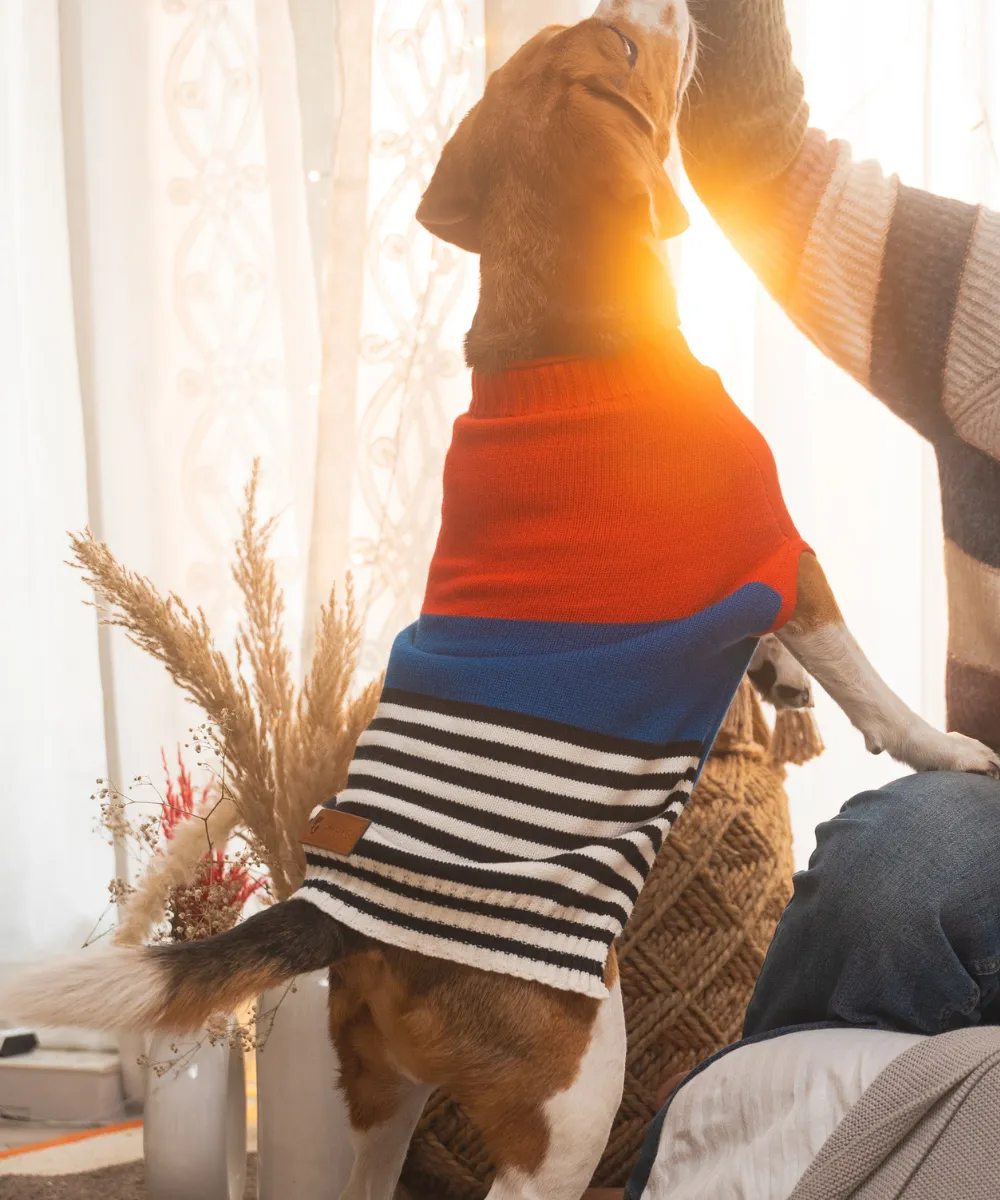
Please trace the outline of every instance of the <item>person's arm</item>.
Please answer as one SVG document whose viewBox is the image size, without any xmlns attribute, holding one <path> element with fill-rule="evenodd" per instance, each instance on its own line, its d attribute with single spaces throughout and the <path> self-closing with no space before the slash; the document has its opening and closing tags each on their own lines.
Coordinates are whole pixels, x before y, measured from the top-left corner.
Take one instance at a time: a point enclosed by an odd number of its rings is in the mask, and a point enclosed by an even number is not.
<svg viewBox="0 0 1000 1200">
<path fill-rule="evenodd" d="M 949 611 L 948 726 L 1000 749 L 1000 214 L 904 187 L 873 163 L 854 163 L 849 147 L 809 128 L 801 78 L 793 65 L 783 0 L 688 0 L 701 29 L 700 84 L 692 87 L 682 116 L 680 138 L 688 176 L 724 230 L 795 322 L 823 351 L 934 443 L 940 471 Z"/>
<path fill-rule="evenodd" d="M 703 31 L 699 61 L 700 84 L 690 91 L 680 130 L 686 169 L 695 187 L 731 240 L 793 320 L 825 353 L 933 442 L 949 436 L 953 427 L 966 443 L 1000 458 L 1000 215 L 903 186 L 871 162 L 855 163 L 848 145 L 809 128 L 801 77 L 794 67 L 782 0 L 691 0 L 692 12 Z"/>
</svg>

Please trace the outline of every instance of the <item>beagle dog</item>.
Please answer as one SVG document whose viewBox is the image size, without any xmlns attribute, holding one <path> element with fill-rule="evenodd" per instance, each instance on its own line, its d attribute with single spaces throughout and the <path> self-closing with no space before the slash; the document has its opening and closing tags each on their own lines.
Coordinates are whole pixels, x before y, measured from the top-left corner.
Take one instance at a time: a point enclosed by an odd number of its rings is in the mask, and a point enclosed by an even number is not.
<svg viewBox="0 0 1000 1200">
<path fill-rule="evenodd" d="M 407 670 L 427 649 L 409 641 L 399 653 L 405 668 L 355 757 L 366 772 L 352 804 L 316 816 L 332 840 L 314 833 L 313 888 L 207 941 L 88 952 L 25 974 L 0 996 L 0 1018 L 51 1025 L 188 1031 L 299 973 L 330 969 L 330 1032 L 339 1057 L 357 1157 L 343 1200 L 391 1200 L 424 1102 L 436 1087 L 454 1095 L 483 1133 L 497 1171 L 490 1200 L 580 1200 L 601 1158 L 622 1093 L 627 1042 L 613 938 L 626 916 L 607 898 L 619 887 L 634 896 L 667 828 L 679 814 L 711 737 L 653 753 L 617 728 L 599 738 L 559 737 L 558 705 L 604 703 L 599 674 L 587 694 L 557 677 L 572 655 L 561 642 L 526 683 L 498 650 L 483 656 L 481 670 L 546 700 L 531 719 L 504 720 L 501 709 L 417 697 Z M 481 257 L 481 296 L 465 349 L 484 393 L 519 364 L 550 363 L 554 378 L 574 378 L 576 359 L 615 361 L 654 346 L 679 347 L 673 290 L 655 243 L 683 232 L 687 216 L 663 166 L 674 139 L 678 109 L 695 66 L 696 36 L 684 0 L 602 0 L 593 17 L 572 27 L 545 28 L 489 79 L 482 98 L 448 142 L 417 216 L 436 235 Z M 727 642 L 728 693 L 712 701 L 723 713 L 747 664 L 779 702 L 804 703 L 808 671 L 840 704 L 873 752 L 884 751 L 916 769 L 1000 773 L 998 757 L 977 741 L 933 729 L 890 691 L 850 635 L 817 559 L 786 534 L 787 612 L 755 617 L 755 632 L 776 631 L 750 658 L 757 637 Z M 524 623 L 538 639 L 564 637 L 541 617 L 553 607 L 587 630 L 591 589 L 603 588 L 644 639 L 674 636 L 666 608 L 672 589 L 661 579 L 642 592 L 640 561 L 626 578 L 595 553 L 584 584 L 546 595 Z M 435 669 L 458 672 L 449 637 L 478 637 L 507 583 L 483 569 L 482 617 L 467 615 L 455 569 L 475 521 L 450 500 L 457 464 L 446 477 L 444 555 L 427 637 L 444 646 Z M 477 845 L 465 815 L 476 752 L 491 758 L 517 820 L 502 812 Z M 436 784 L 424 792 L 427 825 L 441 840 L 418 878 L 405 854 L 417 841 L 412 780 L 421 774 L 416 746 L 436 768 Z M 546 461 L 473 459 L 464 477 L 472 489 L 503 491 L 512 475 L 546 485 Z M 613 511 L 617 489 L 637 497 L 640 484 L 591 456 L 580 474 L 581 497 L 599 492 Z M 610 838 L 592 831 L 622 809 L 621 778 L 632 781 L 646 824 Z M 505 904 L 505 886 L 475 887 L 477 870 L 548 900 L 550 909 Z M 751 446 L 748 487 L 769 467 L 750 428 L 731 424 L 733 445 Z M 457 431 L 478 446 L 513 423 L 494 415 Z M 592 665 L 624 642 L 597 632 L 577 658 Z M 551 560 L 561 568 L 588 547 L 561 535 L 551 542 Z M 587 880 L 577 926 L 567 915 L 567 877 Z M 728 504 L 725 473 L 713 475 L 703 508 Z M 453 922 L 447 950 L 435 951 L 435 912 Z M 551 836 L 552 860 L 509 848 Z M 544 789 L 557 760 L 562 769 L 562 807 Z M 710 555 L 686 585 L 712 589 Z M 530 606 L 529 584 L 512 568 L 512 596 Z M 527 948 L 511 950 L 514 919 L 523 920 Z M 705 609 L 721 629 L 734 610 L 716 605 Z M 741 591 L 757 601 L 772 594 L 752 579 Z M 634 452 L 655 469 L 659 461 L 640 438 Z M 616 398 L 616 420 L 628 421 L 629 394 Z M 548 511 L 531 528 L 539 538 L 555 519 Z M 649 546 L 663 540 L 649 509 Z M 726 420 L 724 400 L 712 391 L 720 425 Z M 569 925 L 573 954 L 558 948 Z M 642 418 L 656 425 L 659 409 L 651 404 Z M 502 550 L 517 559 L 516 535 Z M 642 656 L 633 673 L 646 686 Z M 580 820 L 592 842 L 580 848 Z M 684 415 L 698 428 L 697 404 Z M 684 379 L 703 377 L 685 364 Z"/>
</svg>

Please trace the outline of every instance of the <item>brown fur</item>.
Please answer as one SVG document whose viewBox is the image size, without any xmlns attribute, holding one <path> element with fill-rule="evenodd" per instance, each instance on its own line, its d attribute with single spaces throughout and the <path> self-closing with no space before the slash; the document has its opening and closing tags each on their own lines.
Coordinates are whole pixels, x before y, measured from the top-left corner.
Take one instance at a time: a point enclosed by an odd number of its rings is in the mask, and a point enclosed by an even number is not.
<svg viewBox="0 0 1000 1200">
<path fill-rule="evenodd" d="M 465 345 L 468 364 L 487 373 L 517 362 L 566 353 L 611 354 L 659 337 L 665 328 L 677 325 L 674 290 L 653 243 L 683 231 L 688 219 L 662 165 L 669 151 L 677 104 L 676 86 L 682 49 L 672 40 L 620 18 L 616 23 L 640 48 L 636 66 L 630 70 L 618 35 L 598 20 L 541 31 L 489 79 L 483 100 L 468 114 L 446 148 L 416 216 L 430 231 L 481 256 L 481 300 Z"/>
<path fill-rule="evenodd" d="M 544 1160 L 549 1136 L 544 1111 L 546 1100 L 572 1083 L 590 1039 L 600 1000 L 375 943 L 332 920 L 306 900 L 291 900 L 257 914 L 227 933 L 203 941 L 165 945 L 144 952 L 165 965 L 171 984 L 158 1027 L 185 1032 L 201 1028 L 212 1013 L 238 1007 L 246 998 L 309 971 L 330 968 L 329 1029 L 341 1062 L 341 1079 L 354 1129 L 365 1130 L 384 1123 L 397 1112 L 405 1088 L 413 1081 L 444 1089 L 459 1100 L 482 1130 L 497 1167 L 518 1168 L 530 1174 Z M 617 960 L 612 946 L 603 978 L 610 990 L 618 980 Z"/>
<path fill-rule="evenodd" d="M 301 974 L 322 969 L 369 944 L 366 938 L 332 921 L 306 900 L 292 900 L 257 913 L 227 932 L 210 938 L 151 947 L 142 952 L 163 965 L 169 980 L 166 1004 L 156 1026 L 178 1032 L 191 1032 L 202 1028 L 213 1013 L 233 1011 L 252 996 Z"/>
<path fill-rule="evenodd" d="M 384 1122 L 396 1112 L 406 1079 L 442 1088 L 458 1100 L 483 1132 L 495 1165 L 533 1173 L 545 1158 L 549 1135 L 544 1113 L 546 1100 L 572 1083 L 589 1040 L 600 1001 L 526 981 L 505 977 L 500 985 L 495 974 L 385 946 L 352 956 L 331 970 L 330 1031 L 342 1063 L 342 1079 L 354 1127 L 362 1129 Z M 605 972 L 605 983 L 612 988 L 619 974 L 613 948 Z"/>
<path fill-rule="evenodd" d="M 804 634 L 826 625 L 843 622 L 843 618 L 832 589 L 817 558 L 808 552 L 800 556 L 797 578 L 796 606 L 787 624 L 788 632 L 794 634 Z"/>
<path fill-rule="evenodd" d="M 250 996 L 308 971 L 330 967 L 329 1029 L 341 1063 L 341 1079 L 354 1129 L 365 1130 L 384 1123 L 397 1111 L 404 1089 L 411 1080 L 442 1088 L 458 1099 L 481 1128 L 497 1166 L 534 1172 L 545 1158 L 549 1135 L 544 1113 L 546 1100 L 572 1083 L 589 1041 L 600 1001 L 533 982 L 506 977 L 373 942 L 336 923 L 307 901 L 293 900 L 264 911 L 219 937 L 147 950 L 166 965 L 172 982 L 159 1026 L 179 1031 L 199 1029 L 213 1012 L 231 1010 Z M 603 978 L 610 989 L 618 979 L 617 961 L 612 947 Z"/>
</svg>

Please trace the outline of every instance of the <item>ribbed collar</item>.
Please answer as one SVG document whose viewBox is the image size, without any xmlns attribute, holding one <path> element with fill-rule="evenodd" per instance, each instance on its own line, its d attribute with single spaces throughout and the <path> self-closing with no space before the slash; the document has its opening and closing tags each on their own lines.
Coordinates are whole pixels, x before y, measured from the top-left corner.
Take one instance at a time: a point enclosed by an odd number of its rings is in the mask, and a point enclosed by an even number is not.
<svg viewBox="0 0 1000 1200">
<path fill-rule="evenodd" d="M 543 359 L 521 364 L 495 374 L 473 372 L 470 417 L 485 418 L 523 416 L 579 408 L 631 393 L 643 392 L 691 378 L 691 369 L 696 363 L 680 333 L 669 336 L 655 349 L 619 357 L 596 358 L 574 357 Z"/>
</svg>

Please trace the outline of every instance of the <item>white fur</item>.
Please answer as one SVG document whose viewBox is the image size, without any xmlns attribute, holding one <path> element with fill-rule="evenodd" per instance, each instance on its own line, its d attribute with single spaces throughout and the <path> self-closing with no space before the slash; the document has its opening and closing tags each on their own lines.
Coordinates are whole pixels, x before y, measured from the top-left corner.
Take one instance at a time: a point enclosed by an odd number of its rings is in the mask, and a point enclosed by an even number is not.
<svg viewBox="0 0 1000 1200">
<path fill-rule="evenodd" d="M 553 1096 L 545 1106 L 550 1135 L 549 1149 L 540 1168 L 530 1176 L 518 1171 L 500 1172 L 488 1195 L 488 1200 L 578 1200 L 589 1185 L 606 1146 L 614 1117 L 622 1098 L 625 1066 L 626 1037 L 621 988 L 618 980 L 607 999 L 601 1001 L 588 1046 L 575 1079 L 568 1089 Z"/>
<path fill-rule="evenodd" d="M 595 19 L 606 21 L 627 20 L 651 30 L 656 30 L 677 40 L 681 51 L 678 61 L 682 74 L 678 81 L 678 95 L 684 94 L 693 75 L 697 42 L 696 29 L 691 20 L 686 0 L 602 0 L 594 14 Z"/>
<path fill-rule="evenodd" d="M 623 17 L 637 24 L 652 29 L 660 29 L 668 33 L 681 35 L 686 42 L 690 20 L 686 0 L 602 0 L 594 15 L 597 19 L 606 20 Z"/>
<path fill-rule="evenodd" d="M 589 1041 L 572 1085 L 549 1099 L 545 1112 L 550 1132 L 549 1150 L 539 1170 L 530 1176 L 518 1171 L 501 1172 L 490 1191 L 487 1200 L 578 1200 L 588 1185 L 603 1153 L 623 1092 L 626 1049 L 626 1036 L 620 980 L 616 982 L 607 999 L 601 1001 Z M 400 1078 L 402 1104 L 390 1121 L 365 1131 L 350 1131 L 356 1155 L 350 1181 L 339 1200 L 392 1200 L 414 1129 L 433 1088 Z"/>
<path fill-rule="evenodd" d="M 355 1150 L 355 1160 L 348 1186 L 341 1194 L 340 1200 L 393 1200 L 412 1135 L 433 1088 L 407 1081 L 401 1084 L 403 1091 L 402 1103 L 394 1116 L 387 1122 L 362 1132 L 351 1129 L 350 1134 Z"/>
<path fill-rule="evenodd" d="M 99 1030 L 129 1030 L 144 1031 L 153 1028 L 166 1003 L 166 976 L 146 950 L 111 946 L 84 951 L 28 969 L 17 975 L 10 985 L 0 990 L 0 1024 L 29 1025 L 35 1027 L 70 1026 Z"/>
<path fill-rule="evenodd" d="M 779 639 L 835 700 L 865 739 L 868 749 L 874 753 L 887 752 L 895 759 L 919 771 L 943 771 L 978 772 L 1000 777 L 1000 757 L 978 741 L 957 733 L 942 733 L 912 711 L 883 681 L 845 625 L 835 622 L 804 634 L 781 630 Z"/>
</svg>

